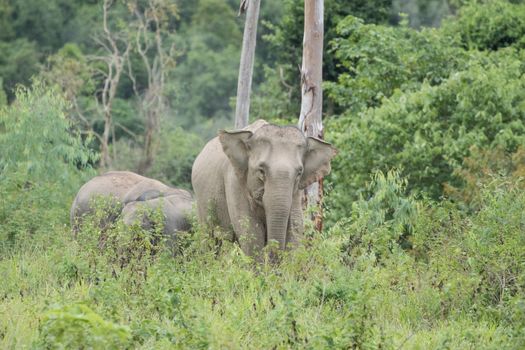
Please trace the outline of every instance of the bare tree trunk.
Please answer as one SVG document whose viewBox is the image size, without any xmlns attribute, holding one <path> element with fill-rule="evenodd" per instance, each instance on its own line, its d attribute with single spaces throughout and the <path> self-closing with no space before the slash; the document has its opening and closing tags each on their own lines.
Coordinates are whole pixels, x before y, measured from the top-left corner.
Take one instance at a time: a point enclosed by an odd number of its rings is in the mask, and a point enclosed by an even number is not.
<svg viewBox="0 0 525 350">
<path fill-rule="evenodd" d="M 107 51 L 107 56 L 100 56 L 94 58 L 105 62 L 107 69 L 103 74 L 105 78 L 102 90 L 100 94 L 104 120 L 104 130 L 101 139 L 101 154 L 100 167 L 103 169 L 110 167 L 111 159 L 109 152 L 109 143 L 112 127 L 112 106 L 123 69 L 131 48 L 131 44 L 127 41 L 126 47 L 122 53 L 118 46 L 119 38 L 114 36 L 109 27 L 108 20 L 108 12 L 113 3 L 113 0 L 104 0 L 103 7 L 103 34 L 102 38 L 96 38 L 96 41 Z"/>
<path fill-rule="evenodd" d="M 248 125 L 250 102 L 250 97 L 252 81 L 256 41 L 257 28 L 260 5 L 260 0 L 242 0 L 239 13 L 246 11 L 246 18 L 243 39 L 238 81 L 236 106 L 235 121 L 235 128 L 240 129 Z"/>
<path fill-rule="evenodd" d="M 138 53 L 141 58 L 147 74 L 147 86 L 142 94 L 138 92 L 135 76 L 132 71 L 131 63 L 128 61 L 128 76 L 132 79 L 133 89 L 140 103 L 141 112 L 145 118 L 144 147 L 142 158 L 139 162 L 137 172 L 144 175 L 150 168 L 154 162 L 155 150 L 157 145 L 161 119 L 166 107 L 164 95 L 165 80 L 169 70 L 169 66 L 174 64 L 173 57 L 174 46 L 166 47 L 165 38 L 166 33 L 165 24 L 166 19 L 161 18 L 162 14 L 166 15 L 165 6 L 167 2 L 161 2 L 154 0 L 148 0 L 146 9 L 142 11 L 137 7 L 133 8 L 137 30 L 135 36 L 135 46 Z"/>
<path fill-rule="evenodd" d="M 300 116 L 298 126 L 304 132 L 306 136 L 311 136 L 323 139 L 322 108 L 323 101 L 322 90 L 323 39 L 324 33 L 324 0 L 305 0 L 305 7 L 303 50 L 303 54 L 301 72 L 301 84 L 302 96 Z M 306 189 L 305 206 L 314 206 L 313 221 L 317 230 L 322 230 L 322 209 L 321 209 L 323 185 L 321 180 L 313 184 Z"/>
</svg>

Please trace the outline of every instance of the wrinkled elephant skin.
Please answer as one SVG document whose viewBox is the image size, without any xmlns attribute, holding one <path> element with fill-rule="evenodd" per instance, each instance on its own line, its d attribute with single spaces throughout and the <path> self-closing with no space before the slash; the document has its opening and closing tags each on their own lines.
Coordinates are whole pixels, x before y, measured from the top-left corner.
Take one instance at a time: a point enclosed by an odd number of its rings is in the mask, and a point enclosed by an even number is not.
<svg viewBox="0 0 525 350">
<path fill-rule="evenodd" d="M 114 212 L 121 214 L 126 224 L 130 224 L 136 220 L 140 221 L 143 227 L 147 229 L 151 227 L 151 219 L 139 216 L 138 208 L 142 206 L 154 210 L 160 207 L 164 218 L 164 233 L 173 236 L 177 231 L 189 229 L 189 222 L 186 217 L 191 210 L 193 200 L 191 195 L 188 191 L 170 187 L 159 181 L 126 171 L 112 171 L 93 178 L 81 187 L 71 206 L 70 217 L 73 233 L 77 232 L 85 215 L 92 212 L 92 201 L 97 197 L 103 197 L 109 199 Z M 108 216 L 105 220 L 110 222 L 116 220 L 118 216 Z"/>
<path fill-rule="evenodd" d="M 250 256 L 258 255 L 270 241 L 275 241 L 280 249 L 296 244 L 303 232 L 302 193 L 305 188 L 330 172 L 330 161 L 337 152 L 330 144 L 315 138 L 305 137 L 299 129 L 291 126 L 285 127 L 278 126 L 259 120 L 244 129 L 230 132 L 223 131 L 206 145 L 197 158 L 192 168 L 192 182 L 196 198 L 199 218 L 200 222 L 206 222 L 211 214 L 223 228 L 233 232 L 233 239 L 238 241 L 243 251 Z"/>
</svg>

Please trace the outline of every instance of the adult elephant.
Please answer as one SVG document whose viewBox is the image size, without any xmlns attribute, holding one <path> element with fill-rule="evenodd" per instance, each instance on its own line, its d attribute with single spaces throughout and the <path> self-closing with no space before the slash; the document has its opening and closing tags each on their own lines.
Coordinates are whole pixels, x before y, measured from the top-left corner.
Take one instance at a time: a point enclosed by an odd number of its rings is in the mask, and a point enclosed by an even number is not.
<svg viewBox="0 0 525 350">
<path fill-rule="evenodd" d="M 106 222 L 113 222 L 121 213 L 126 224 L 130 224 L 135 220 L 140 220 L 144 228 L 148 228 L 151 224 L 148 218 L 140 217 L 137 209 L 141 206 L 151 209 L 160 208 L 164 216 L 165 233 L 172 234 L 179 230 L 188 230 L 189 223 L 186 217 L 192 206 L 193 199 L 190 193 L 184 190 L 170 187 L 157 180 L 145 177 L 129 171 L 113 171 L 94 177 L 81 187 L 72 204 L 70 212 L 70 219 L 74 234 L 78 231 L 85 215 L 92 212 L 93 200 L 98 197 L 103 197 L 109 200 L 109 204 L 112 208 L 105 219 Z"/>
<path fill-rule="evenodd" d="M 233 239 L 237 240 L 245 254 L 252 256 L 257 255 L 269 241 L 277 241 L 280 250 L 296 243 L 303 232 L 302 190 L 315 181 L 330 172 L 330 162 L 337 152 L 330 144 L 318 139 L 310 137 L 306 138 L 298 128 L 289 126 L 285 127 L 273 125 L 261 119 L 243 129 L 230 132 L 221 130 L 218 136 L 209 142 L 195 160 L 192 171 L 192 182 L 197 203 L 199 220 L 205 223 L 211 213 L 225 230 L 233 230 Z"/>
</svg>

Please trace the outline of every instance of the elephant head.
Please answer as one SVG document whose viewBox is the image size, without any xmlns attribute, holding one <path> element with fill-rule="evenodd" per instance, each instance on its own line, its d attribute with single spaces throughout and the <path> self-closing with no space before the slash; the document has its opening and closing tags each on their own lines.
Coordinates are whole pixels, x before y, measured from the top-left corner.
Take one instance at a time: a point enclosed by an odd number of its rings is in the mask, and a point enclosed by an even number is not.
<svg viewBox="0 0 525 350">
<path fill-rule="evenodd" d="M 305 137 L 299 129 L 291 126 L 284 127 L 267 124 L 253 132 L 246 130 L 235 131 L 231 132 L 223 131 L 219 132 L 219 139 L 223 149 L 234 169 L 245 190 L 244 195 L 248 198 L 253 211 L 263 213 L 267 241 L 276 240 L 281 249 L 285 249 L 290 217 L 293 206 L 300 202 L 300 191 L 330 172 L 330 161 L 337 151 L 330 144 L 313 137 Z"/>
</svg>

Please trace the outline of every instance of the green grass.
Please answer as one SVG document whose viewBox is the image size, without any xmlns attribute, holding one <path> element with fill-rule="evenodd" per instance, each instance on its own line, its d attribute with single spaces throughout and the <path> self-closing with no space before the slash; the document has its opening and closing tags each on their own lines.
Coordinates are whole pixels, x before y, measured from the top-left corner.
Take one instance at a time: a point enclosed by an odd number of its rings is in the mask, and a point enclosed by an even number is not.
<svg viewBox="0 0 525 350">
<path fill-rule="evenodd" d="M 166 250 L 153 255 L 134 253 L 144 248 L 149 236 L 143 234 L 143 241 L 133 247 L 125 236 L 137 232 L 118 225 L 109 232 L 122 236 L 101 250 L 97 246 L 95 226 L 85 228 L 77 241 L 73 240 L 67 228 L 57 226 L 53 240 L 35 240 L 0 261 L 2 280 L 0 287 L 0 348 L 11 349 L 38 348 L 127 348 L 157 349 L 168 348 L 236 348 L 284 349 L 291 348 L 324 349 L 343 348 L 372 349 L 488 349 L 511 348 L 520 343 L 512 339 L 511 327 L 486 310 L 476 310 L 474 296 L 462 293 L 473 290 L 471 272 L 452 268 L 453 264 L 444 265 L 445 272 L 439 272 L 431 262 L 421 262 L 412 255 L 398 249 L 379 263 L 371 254 L 365 254 L 343 259 L 348 232 L 335 229 L 324 236 L 318 235 L 308 240 L 304 246 L 283 256 L 280 264 L 256 264 L 242 254 L 238 246 L 225 242 L 218 250 L 202 229 L 181 239 L 181 253 L 173 258 Z"/>
</svg>

